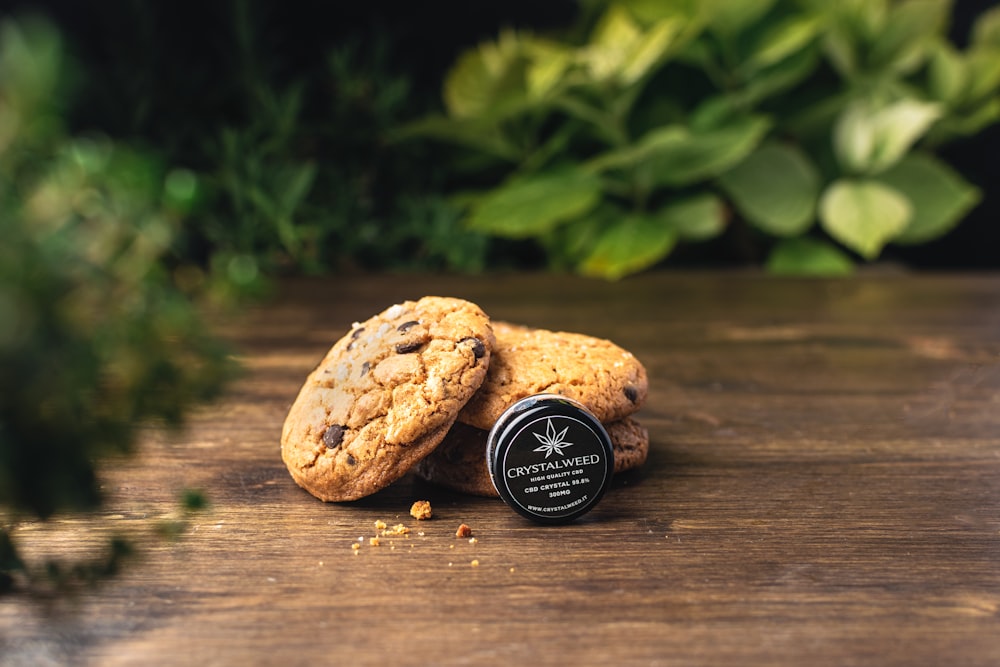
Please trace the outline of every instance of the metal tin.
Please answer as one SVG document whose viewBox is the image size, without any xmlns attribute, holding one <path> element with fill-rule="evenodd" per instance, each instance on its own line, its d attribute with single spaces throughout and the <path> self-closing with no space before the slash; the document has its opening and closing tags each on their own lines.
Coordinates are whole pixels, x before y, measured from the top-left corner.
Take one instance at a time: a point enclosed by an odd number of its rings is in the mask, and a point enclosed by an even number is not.
<svg viewBox="0 0 1000 667">
<path fill-rule="evenodd" d="M 603 495 L 611 480 L 614 468 L 613 449 L 609 436 L 597 418 L 578 402 L 556 394 L 540 394 L 520 400 L 503 413 L 489 433 L 487 447 L 487 465 L 495 488 L 503 500 L 517 512 L 534 521 L 547 524 L 569 522 L 593 508 Z"/>
</svg>

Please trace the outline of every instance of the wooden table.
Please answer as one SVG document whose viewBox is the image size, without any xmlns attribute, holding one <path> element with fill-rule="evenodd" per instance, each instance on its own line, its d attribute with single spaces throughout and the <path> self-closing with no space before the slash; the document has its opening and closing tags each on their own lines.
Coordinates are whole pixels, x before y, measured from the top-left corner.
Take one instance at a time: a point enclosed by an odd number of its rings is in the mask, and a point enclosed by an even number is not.
<svg viewBox="0 0 1000 667">
<path fill-rule="evenodd" d="M 82 554 L 107 537 L 108 525 L 137 539 L 141 557 L 110 583 L 55 606 L 20 596 L 0 598 L 0 664 L 564 665 L 1000 665 L 1000 276 L 873 275 L 833 282 L 781 280 L 750 273 L 656 274 L 610 283 L 534 274 L 479 277 L 390 276 L 287 282 L 275 300 L 226 325 L 247 371 L 221 402 L 203 409 L 178 436 L 149 427 L 139 456 L 113 468 L 104 484 L 110 500 L 101 516 L 19 526 L 15 533 L 28 553 Z M 643 471 L 618 477 L 599 506 L 576 524 L 559 527 L 533 526 L 498 501 L 446 492 L 409 477 L 369 499 L 349 504 L 321 504 L 294 485 L 280 460 L 278 440 L 283 418 L 308 370 L 349 326 L 398 301 L 431 293 L 468 297 L 496 318 L 610 338 L 635 353 L 649 370 L 650 398 L 638 416 L 651 432 L 651 454 Z M 155 527 L 178 516 L 177 493 L 191 487 L 203 489 L 211 502 L 177 542 L 152 537 Z M 377 520 L 410 526 L 410 535 L 368 545 Z M 435 519 L 417 524 L 407 513 L 416 498 L 433 502 Z M 478 543 L 453 537 L 462 522 L 472 527 Z"/>
</svg>

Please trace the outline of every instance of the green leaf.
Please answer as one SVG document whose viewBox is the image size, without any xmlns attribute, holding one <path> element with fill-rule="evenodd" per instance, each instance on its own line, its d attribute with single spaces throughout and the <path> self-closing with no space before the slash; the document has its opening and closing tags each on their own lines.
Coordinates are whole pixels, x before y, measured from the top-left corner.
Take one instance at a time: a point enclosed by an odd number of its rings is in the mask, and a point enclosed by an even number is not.
<svg viewBox="0 0 1000 667">
<path fill-rule="evenodd" d="M 834 25 L 824 34 L 823 45 L 826 58 L 841 77 L 849 81 L 854 78 L 859 67 L 857 49 L 848 31 L 843 27 Z"/>
<path fill-rule="evenodd" d="M 611 4 L 595 26 L 590 38 L 590 43 L 595 46 L 605 48 L 617 48 L 634 43 L 638 38 L 641 32 L 641 27 L 633 17 L 630 11 L 620 3 L 608 3 Z"/>
<path fill-rule="evenodd" d="M 677 242 L 678 235 L 676 231 L 653 217 L 644 215 L 631 215 L 615 222 L 600 235 L 590 253 L 578 266 L 578 270 L 585 275 L 615 280 L 649 267 L 668 255 Z"/>
<path fill-rule="evenodd" d="M 819 207 L 820 220 L 825 230 L 835 239 L 867 259 L 873 259 L 879 254 L 883 246 L 904 230 L 912 217 L 912 206 L 905 196 L 888 186 L 873 180 L 856 180 L 842 179 L 833 183 L 821 197 Z"/>
<path fill-rule="evenodd" d="M 850 258 L 833 245 L 820 240 L 804 237 L 782 240 L 772 251 L 767 262 L 767 269 L 772 273 L 782 275 L 812 276 L 823 277 L 850 275 L 853 271 L 853 263 Z"/>
<path fill-rule="evenodd" d="M 840 162 L 845 169 L 854 173 L 877 173 L 886 169 L 899 160 L 917 140 L 921 138 L 941 115 L 941 107 L 937 104 L 924 102 L 913 99 L 902 99 L 882 107 L 876 107 L 868 103 L 859 101 L 848 106 L 839 117 L 834 129 L 834 147 Z"/>
<path fill-rule="evenodd" d="M 259 193 L 252 193 L 252 197 L 262 209 L 274 226 L 283 247 L 295 258 L 299 255 L 302 244 L 299 231 L 295 223 L 295 213 L 311 188 L 316 174 L 315 164 L 310 163 L 286 167 L 276 172 L 274 201 L 267 200 L 265 194 L 263 201 Z"/>
<path fill-rule="evenodd" d="M 772 65 L 755 72 L 746 82 L 743 89 L 739 93 L 745 104 L 752 106 L 771 96 L 788 89 L 802 81 L 814 71 L 820 62 L 820 50 L 814 46 L 808 46 L 791 54 Z"/>
<path fill-rule="evenodd" d="M 896 4 L 892 7 L 884 25 L 871 42 L 871 47 L 868 55 L 869 65 L 878 68 L 887 68 L 899 73 L 910 73 L 924 61 L 935 36 L 942 33 L 950 8 L 950 0 L 905 0 Z"/>
<path fill-rule="evenodd" d="M 476 230 L 510 238 L 525 238 L 545 233 L 562 223 L 587 212 L 601 200 L 601 181 L 596 175 L 576 167 L 567 167 L 558 170 L 533 174 L 511 180 L 492 191 L 475 204 L 468 220 L 469 226 Z"/>
<path fill-rule="evenodd" d="M 520 152 L 503 135 L 493 123 L 485 122 L 477 118 L 464 118 L 429 115 L 393 130 L 388 134 L 388 140 L 394 142 L 423 138 L 439 140 L 478 150 L 506 160 L 516 160 Z"/>
<path fill-rule="evenodd" d="M 312 187 L 317 172 L 315 164 L 308 162 L 296 165 L 291 165 L 279 172 L 280 191 L 277 195 L 279 200 L 281 213 L 290 216 L 295 212 Z"/>
<path fill-rule="evenodd" d="M 625 8 L 642 24 L 650 24 L 662 19 L 678 17 L 693 23 L 705 4 L 705 0 L 673 0 L 669 3 L 662 0 L 617 0 L 615 3 Z"/>
<path fill-rule="evenodd" d="M 445 104 L 451 116 L 462 118 L 479 117 L 502 118 L 522 108 L 526 97 L 525 62 L 522 45 L 515 33 L 508 31 L 501 34 L 497 42 L 485 42 L 461 55 L 446 76 L 443 93 Z"/>
<path fill-rule="evenodd" d="M 724 127 L 735 119 L 739 119 L 744 115 L 737 109 L 740 104 L 740 100 L 736 99 L 734 95 L 724 93 L 703 98 L 687 115 L 687 129 L 693 134 L 701 134 L 711 132 Z M 675 116 L 684 113 L 675 102 L 675 106 L 665 112 Z"/>
<path fill-rule="evenodd" d="M 601 18 L 595 27 L 588 45 L 581 52 L 581 57 L 593 77 L 600 81 L 608 80 L 619 73 L 627 56 L 628 52 L 639 39 L 641 34 L 641 29 L 625 8 L 613 3 Z"/>
<path fill-rule="evenodd" d="M 892 0 L 842 0 L 836 4 L 823 0 L 812 4 L 820 6 L 828 6 L 831 10 L 847 28 L 856 41 L 869 41 L 884 29 L 888 19 Z"/>
<path fill-rule="evenodd" d="M 633 168 L 640 169 L 646 182 L 655 185 L 683 186 L 719 175 L 746 157 L 759 143 L 769 128 L 769 122 L 760 116 L 742 118 L 718 129 L 693 131 L 685 126 L 671 125 L 656 129 L 648 133 L 632 146 L 599 156 L 587 166 L 598 171 L 619 168 Z"/>
<path fill-rule="evenodd" d="M 972 102 L 979 102 L 996 95 L 1000 86 L 1000 48 L 983 48 L 970 51 L 966 60 L 968 75 L 968 85 L 962 100 Z"/>
<path fill-rule="evenodd" d="M 971 208 L 977 204 L 981 194 L 946 165 L 928 154 L 914 154 L 906 157 L 892 168 L 879 176 L 879 180 L 905 195 L 912 205 L 913 213 L 909 223 L 894 242 L 903 243 L 921 243 L 940 236 L 952 229 Z"/>
<path fill-rule="evenodd" d="M 972 44 L 976 46 L 984 46 L 1000 48 L 1000 6 L 996 6 L 982 13 L 976 20 L 973 26 L 972 33 Z"/>
<path fill-rule="evenodd" d="M 944 102 L 954 102 L 962 97 L 967 85 L 968 73 L 963 57 L 950 44 L 943 42 L 934 49 L 929 62 L 928 75 L 928 82 L 929 90 L 935 99 Z"/>
<path fill-rule="evenodd" d="M 773 25 L 762 34 L 750 55 L 739 68 L 743 71 L 753 73 L 786 60 L 791 56 L 803 50 L 817 37 L 823 25 L 819 17 L 804 15 L 794 15 Z"/>
<path fill-rule="evenodd" d="M 970 112 L 960 114 L 954 113 L 944 118 L 939 124 L 935 126 L 932 138 L 939 141 L 946 140 L 958 136 L 971 136 L 988 126 L 1000 120 L 1000 98 L 993 98 L 976 107 Z M 940 128 L 940 132 L 936 131 Z"/>
<path fill-rule="evenodd" d="M 573 63 L 573 52 L 568 48 L 555 42 L 535 38 L 525 39 L 525 49 L 530 61 L 527 67 L 526 80 L 528 94 L 533 98 L 540 99 L 545 97 L 561 83 L 566 72 Z"/>
<path fill-rule="evenodd" d="M 833 139 L 835 152 L 841 165 L 848 171 L 856 173 L 862 173 L 868 170 L 872 161 L 872 155 L 875 149 L 876 137 L 874 114 L 865 104 L 855 103 L 846 107 L 837 120 L 834 129 Z"/>
<path fill-rule="evenodd" d="M 901 100 L 878 112 L 876 119 L 876 144 L 871 167 L 872 171 L 876 173 L 889 167 L 900 159 L 919 138 L 924 135 L 929 128 L 941 115 L 940 105 L 912 100 Z"/>
<path fill-rule="evenodd" d="M 719 184 L 732 200 L 735 206 L 752 224 L 766 232 L 780 236 L 790 236 L 800 234 L 813 223 L 820 184 L 819 175 L 808 157 L 801 151 L 791 146 L 774 143 L 765 143 L 741 163 L 720 177 Z"/>
<path fill-rule="evenodd" d="M 827 18 L 828 25 L 824 37 L 824 49 L 830 63 L 839 74 L 850 82 L 854 82 L 864 70 L 864 55 L 869 45 L 884 27 L 889 9 L 887 0 L 841 0 L 835 3 L 818 1 L 811 3 L 814 9 L 822 11 Z"/>
<path fill-rule="evenodd" d="M 631 50 L 626 58 L 621 71 L 621 79 L 627 86 L 640 80 L 658 64 L 673 44 L 681 29 L 681 20 L 674 18 L 659 21 L 648 28 Z"/>
<path fill-rule="evenodd" d="M 724 40 L 732 40 L 740 33 L 759 19 L 771 9 L 777 0 L 708 0 L 701 3 L 711 30 L 720 36 Z"/>
<path fill-rule="evenodd" d="M 631 85 L 646 76 L 663 57 L 674 43 L 684 24 L 682 17 L 676 16 L 659 19 L 646 28 L 638 24 L 626 8 L 618 4 L 612 4 L 596 26 L 589 45 L 580 52 L 583 62 L 593 77 L 599 81 L 616 80 L 625 85 Z"/>
<path fill-rule="evenodd" d="M 691 241 L 702 241 L 715 237 L 724 230 L 726 223 L 726 210 L 723 201 L 713 194 L 704 193 L 676 200 L 654 212 L 650 217 L 676 231 L 680 239 Z"/>
<path fill-rule="evenodd" d="M 536 239 L 545 250 L 549 268 L 556 271 L 575 270 L 582 260 L 586 258 L 606 229 L 625 217 L 625 212 L 618 206 L 603 200 L 599 205 L 579 217 L 555 228 L 549 233 Z"/>
</svg>

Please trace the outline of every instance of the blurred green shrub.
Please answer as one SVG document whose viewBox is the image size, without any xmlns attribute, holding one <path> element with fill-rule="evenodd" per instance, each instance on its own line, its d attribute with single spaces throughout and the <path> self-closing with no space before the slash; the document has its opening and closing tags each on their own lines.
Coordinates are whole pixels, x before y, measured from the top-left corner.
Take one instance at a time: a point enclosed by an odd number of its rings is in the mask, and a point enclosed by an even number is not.
<svg viewBox="0 0 1000 667">
<path fill-rule="evenodd" d="M 386 139 L 391 129 L 436 105 L 437 90 L 414 88 L 411 69 L 394 47 L 393 37 L 411 28 L 390 22 L 349 31 L 338 24 L 320 39 L 303 38 L 304 23 L 319 21 L 314 15 L 280 10 L 272 0 L 233 0 L 201 14 L 199 25 L 189 26 L 191 3 L 152 5 L 124 0 L 109 0 L 93 10 L 104 18 L 76 43 L 101 44 L 98 57 L 85 52 L 83 65 L 94 69 L 81 87 L 73 116 L 131 143 L 135 137 L 161 151 L 170 163 L 187 166 L 199 179 L 198 210 L 183 225 L 181 253 L 211 268 L 211 273 L 252 294 L 273 276 L 356 270 L 481 270 L 489 262 L 490 236 L 462 226 L 460 212 L 437 192 L 436 180 L 447 174 L 418 144 L 390 145 Z M 179 47 L 170 26 L 185 30 L 190 44 Z M 331 6 L 320 12 L 326 22 L 346 12 Z"/>
<path fill-rule="evenodd" d="M 461 145 L 475 158 L 455 165 L 467 172 L 472 189 L 453 198 L 463 205 L 469 228 L 500 237 L 534 239 L 543 245 L 552 265 L 612 279 L 652 266 L 667 257 L 679 242 L 706 240 L 720 235 L 731 222 L 742 223 L 772 242 L 768 266 L 775 272 L 838 274 L 851 271 L 855 259 L 875 260 L 887 243 L 920 243 L 947 233 L 978 201 L 979 193 L 935 155 L 935 150 L 950 139 L 974 134 L 1000 117 L 1000 8 L 980 16 L 967 49 L 959 50 L 944 36 L 952 5 L 946 0 L 669 0 L 621 0 L 585 4 L 583 38 L 557 39 L 510 31 L 461 55 L 448 74 L 442 90 L 447 114 L 428 116 L 400 130 L 399 138 L 431 138 Z"/>
<path fill-rule="evenodd" d="M 45 23 L 25 20 L 0 23 L 0 513 L 0 590 L 11 581 L 11 572 L 28 568 L 18 556 L 5 524 L 19 517 L 46 519 L 58 512 L 95 509 L 100 503 L 98 470 L 115 456 L 130 452 L 139 424 L 152 418 L 176 426 L 193 405 L 216 394 L 232 371 L 227 351 L 211 334 L 196 304 L 214 287 L 206 272 L 174 253 L 186 214 L 197 200 L 198 178 L 186 170 L 165 170 L 157 160 L 104 139 L 68 136 L 60 107 L 63 59 L 60 37 Z M 98 567 L 76 568 L 81 577 L 110 572 L 129 549 L 117 539 L 110 546 L 110 556 Z"/>
<path fill-rule="evenodd" d="M 473 271 L 485 268 L 488 236 L 462 226 L 459 213 L 443 196 L 416 194 L 432 169 L 402 148 L 386 155 L 385 137 L 404 115 L 410 90 L 407 78 L 390 72 L 380 48 L 367 55 L 353 41 L 330 51 L 325 72 L 314 79 L 304 77 L 282 87 L 262 75 L 250 79 L 244 92 L 248 121 L 205 128 L 212 135 L 199 161 L 206 165 L 204 173 L 208 196 L 198 227 L 190 229 L 213 254 L 212 263 L 223 271 L 237 261 L 248 276 L 294 273 L 316 274 L 339 269 L 442 269 Z M 326 117 L 316 121 L 302 110 L 310 89 L 323 82 L 336 92 L 322 107 L 315 99 L 311 111 L 321 108 Z M 249 35 L 240 41 L 253 45 L 259 39 Z"/>
</svg>

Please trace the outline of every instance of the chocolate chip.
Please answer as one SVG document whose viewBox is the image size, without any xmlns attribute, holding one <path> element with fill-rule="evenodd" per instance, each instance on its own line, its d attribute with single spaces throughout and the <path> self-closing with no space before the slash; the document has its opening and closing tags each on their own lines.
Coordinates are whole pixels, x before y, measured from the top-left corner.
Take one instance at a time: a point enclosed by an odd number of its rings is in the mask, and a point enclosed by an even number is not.
<svg viewBox="0 0 1000 667">
<path fill-rule="evenodd" d="M 638 393 L 637 389 L 633 386 L 629 385 L 624 388 L 624 393 L 626 397 L 631 403 L 635 404 L 638 399 Z"/>
<path fill-rule="evenodd" d="M 411 321 L 405 322 L 401 324 L 397 327 L 397 331 L 401 332 L 405 332 L 414 326 L 419 325 L 419 321 Z"/>
<path fill-rule="evenodd" d="M 412 341 L 398 344 L 395 347 L 395 351 L 400 354 L 405 354 L 414 352 L 422 347 L 423 343 L 420 341 Z"/>
<path fill-rule="evenodd" d="M 357 462 L 353 455 L 349 454 L 347 456 L 347 461 L 348 465 L 352 466 L 356 465 Z"/>
<path fill-rule="evenodd" d="M 351 331 L 351 342 L 347 346 L 346 350 L 352 350 L 354 346 L 354 342 L 360 335 L 365 329 L 364 327 L 359 327 Z"/>
<path fill-rule="evenodd" d="M 323 436 L 323 442 L 328 449 L 333 449 L 339 446 L 342 442 L 345 429 L 342 425 L 334 424 L 326 429 Z"/>
<path fill-rule="evenodd" d="M 472 346 L 472 350 L 475 358 L 479 359 L 486 355 L 486 350 L 484 345 L 482 341 L 477 338 L 470 337 L 462 340 L 463 343 L 469 341 L 473 342 Z"/>
<path fill-rule="evenodd" d="M 371 365 L 369 361 L 365 361 L 362 365 L 361 369 L 360 376 L 361 377 L 365 376 L 369 371 Z"/>
</svg>

